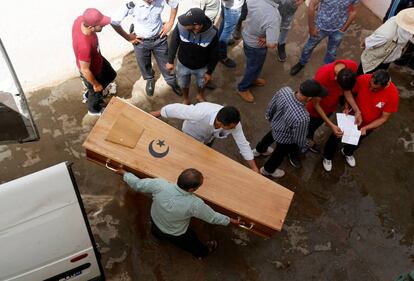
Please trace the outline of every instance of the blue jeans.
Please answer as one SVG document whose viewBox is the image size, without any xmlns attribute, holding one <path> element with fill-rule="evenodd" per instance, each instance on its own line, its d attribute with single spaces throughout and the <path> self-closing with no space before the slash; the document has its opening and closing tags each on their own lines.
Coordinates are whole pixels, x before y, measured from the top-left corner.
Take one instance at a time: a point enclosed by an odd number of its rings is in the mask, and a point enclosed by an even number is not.
<svg viewBox="0 0 414 281">
<path fill-rule="evenodd" d="M 244 44 L 244 51 L 246 58 L 246 66 L 244 76 L 238 85 L 238 91 L 244 91 L 248 90 L 251 85 L 258 77 L 261 72 L 264 64 L 267 52 L 267 48 L 254 48 L 247 46 L 249 45 Z"/>
<path fill-rule="evenodd" d="M 242 8 L 234 9 L 224 8 L 226 7 L 222 6 L 223 18 L 223 19 L 220 25 L 219 32 L 219 55 L 220 59 L 226 58 L 227 56 L 227 45 L 229 40 L 232 35 L 232 34 L 236 27 L 240 17 Z"/>
<path fill-rule="evenodd" d="M 177 82 L 180 87 L 188 89 L 190 86 L 191 81 L 191 77 L 193 74 L 196 78 L 196 83 L 199 89 L 204 87 L 204 75 L 207 71 L 207 67 L 205 67 L 198 69 L 191 69 L 185 66 L 178 60 L 177 61 L 176 68 L 176 72 Z"/>
<path fill-rule="evenodd" d="M 280 32 L 278 43 L 280 45 L 282 45 L 286 43 L 288 32 L 290 30 L 291 26 L 297 7 L 295 3 L 295 1 L 291 0 L 289 1 L 283 1 L 279 4 L 278 9 L 281 17 Z"/>
<path fill-rule="evenodd" d="M 324 60 L 324 65 L 332 62 L 335 60 L 336 56 L 337 49 L 341 43 L 342 39 L 343 39 L 344 33 L 338 30 L 336 31 L 327 31 L 319 30 L 318 36 L 310 36 L 303 49 L 299 62 L 304 66 L 309 60 L 314 48 L 326 37 L 328 37 L 328 42 L 327 51 Z"/>
</svg>

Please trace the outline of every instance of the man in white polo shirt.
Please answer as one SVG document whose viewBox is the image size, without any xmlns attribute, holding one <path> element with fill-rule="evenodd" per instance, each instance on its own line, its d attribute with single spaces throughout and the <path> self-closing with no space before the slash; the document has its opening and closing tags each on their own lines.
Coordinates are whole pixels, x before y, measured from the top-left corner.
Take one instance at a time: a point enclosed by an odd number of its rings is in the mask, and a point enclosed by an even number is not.
<svg viewBox="0 0 414 281">
<path fill-rule="evenodd" d="M 217 104 L 206 102 L 202 102 L 195 105 L 173 104 L 166 105 L 158 111 L 151 112 L 152 115 L 156 117 L 163 117 L 168 119 L 173 118 L 184 120 L 182 128 L 183 132 L 191 136 L 197 140 L 209 146 L 211 146 L 215 138 L 227 138 L 231 133 L 239 149 L 241 154 L 252 170 L 259 172 L 249 143 L 245 138 L 240 120 L 240 113 L 234 106 L 222 106 Z"/>
<path fill-rule="evenodd" d="M 165 68 L 168 61 L 168 50 L 167 35 L 174 23 L 178 8 L 178 0 L 135 0 L 124 2 L 112 18 L 111 24 L 115 31 L 128 41 L 133 44 L 136 57 L 143 79 L 147 81 L 146 86 L 146 92 L 148 96 L 152 96 L 154 92 L 155 83 L 151 60 L 151 53 L 155 57 L 161 73 L 167 83 L 177 95 L 182 95 L 176 81 L 175 75 L 171 73 Z M 134 19 L 134 32 L 128 33 L 121 27 L 121 23 L 128 15 L 132 15 Z M 165 23 L 162 22 L 161 15 L 165 5 L 168 4 L 171 8 L 169 21 Z"/>
</svg>

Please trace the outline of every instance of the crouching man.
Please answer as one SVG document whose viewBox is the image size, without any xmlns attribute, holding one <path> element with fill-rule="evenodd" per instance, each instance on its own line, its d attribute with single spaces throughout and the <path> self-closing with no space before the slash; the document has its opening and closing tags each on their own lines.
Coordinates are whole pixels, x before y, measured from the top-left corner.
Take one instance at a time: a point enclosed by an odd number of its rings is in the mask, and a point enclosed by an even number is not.
<svg viewBox="0 0 414 281">
<path fill-rule="evenodd" d="M 150 112 L 154 117 L 173 118 L 184 120 L 182 128 L 183 132 L 191 136 L 197 140 L 211 147 L 216 138 L 227 138 L 231 133 L 239 149 L 240 153 L 246 161 L 250 168 L 255 172 L 259 172 L 249 143 L 245 138 L 240 120 L 240 112 L 234 106 L 220 106 L 222 105 L 207 102 L 203 102 L 195 105 L 173 104 L 166 105 L 159 111 Z"/>
<path fill-rule="evenodd" d="M 162 240 L 166 240 L 200 259 L 206 256 L 217 248 L 217 241 L 211 240 L 204 244 L 199 240 L 195 232 L 189 228 L 191 218 L 195 217 L 212 224 L 222 225 L 227 226 L 229 223 L 238 224 L 238 221 L 216 212 L 199 198 L 193 194 L 203 183 L 203 175 L 198 170 L 189 168 L 183 171 L 179 176 L 176 184 L 172 183 L 160 178 L 150 179 L 141 179 L 123 169 L 119 169 L 117 173 L 123 176 L 123 180 L 135 191 L 151 194 L 153 201 L 151 207 L 151 220 L 152 224 L 151 231 L 154 236 Z"/>
</svg>

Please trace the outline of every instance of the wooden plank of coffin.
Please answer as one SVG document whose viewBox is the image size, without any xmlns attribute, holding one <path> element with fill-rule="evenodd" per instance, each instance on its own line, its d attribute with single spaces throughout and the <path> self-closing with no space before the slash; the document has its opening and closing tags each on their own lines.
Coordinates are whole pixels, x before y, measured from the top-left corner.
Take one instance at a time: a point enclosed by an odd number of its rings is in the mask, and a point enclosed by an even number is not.
<svg viewBox="0 0 414 281">
<path fill-rule="evenodd" d="M 190 167 L 200 170 L 204 176 L 204 185 L 195 193 L 213 207 L 224 209 L 228 215 L 235 217 L 239 216 L 246 221 L 247 229 L 251 226 L 250 221 L 256 225 L 252 228 L 268 237 L 275 231 L 280 231 L 293 197 L 293 192 L 208 147 L 176 129 L 118 98 L 113 98 L 85 141 L 83 145 L 86 149 L 88 159 L 105 166 L 108 159 L 111 165 L 117 167 L 122 166 L 141 177 L 160 177 L 175 183 L 179 174 L 185 169 Z M 141 135 L 133 149 L 104 140 L 121 114 L 127 116 L 143 128 Z"/>
<path fill-rule="evenodd" d="M 135 148 L 136 145 L 144 130 L 145 129 L 141 126 L 131 118 L 122 113 L 118 117 L 114 124 L 109 131 L 105 139 L 105 140 L 131 148 Z"/>
</svg>

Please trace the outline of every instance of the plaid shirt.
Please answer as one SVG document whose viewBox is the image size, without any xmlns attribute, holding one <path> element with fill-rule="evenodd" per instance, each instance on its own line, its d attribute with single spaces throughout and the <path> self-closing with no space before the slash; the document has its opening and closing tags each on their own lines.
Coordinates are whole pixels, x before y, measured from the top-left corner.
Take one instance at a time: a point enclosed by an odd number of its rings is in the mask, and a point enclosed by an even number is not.
<svg viewBox="0 0 414 281">
<path fill-rule="evenodd" d="M 357 4 L 360 0 L 321 0 L 316 21 L 316 25 L 320 30 L 329 31 L 335 31 L 341 29 L 347 20 L 349 16 L 349 10 L 350 6 Z"/>
<path fill-rule="evenodd" d="M 272 136 L 277 143 L 288 144 L 296 143 L 299 147 L 304 148 L 306 145 L 306 138 L 308 130 L 309 119 L 309 114 L 305 107 L 306 106 L 295 97 L 295 92 L 289 87 L 285 87 L 278 90 L 267 107 L 266 117 L 271 123 Z"/>
</svg>

